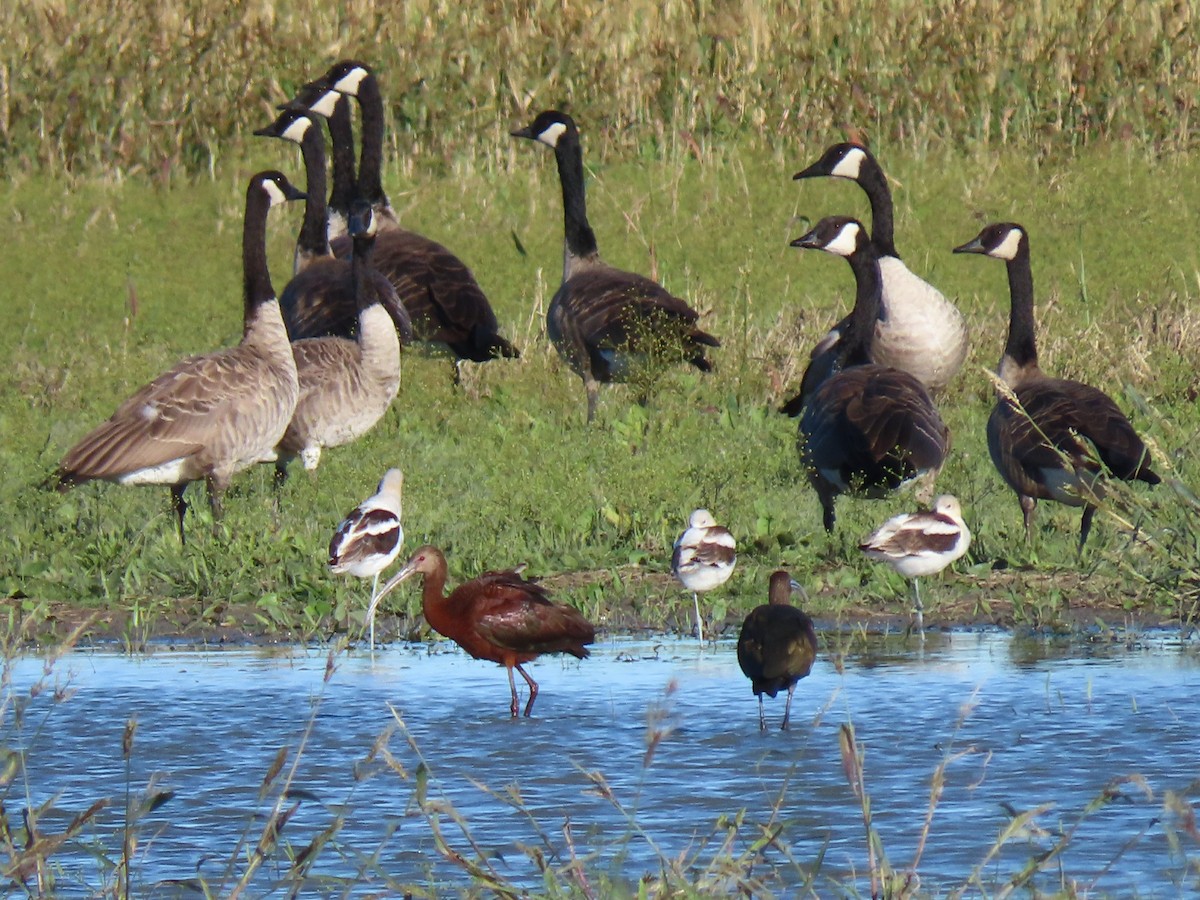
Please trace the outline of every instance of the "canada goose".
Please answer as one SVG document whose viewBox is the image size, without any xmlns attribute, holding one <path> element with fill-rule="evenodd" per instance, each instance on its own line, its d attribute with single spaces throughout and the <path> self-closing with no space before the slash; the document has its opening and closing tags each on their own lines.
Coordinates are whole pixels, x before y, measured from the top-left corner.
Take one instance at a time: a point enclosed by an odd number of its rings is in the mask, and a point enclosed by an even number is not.
<svg viewBox="0 0 1200 900">
<path fill-rule="evenodd" d="M 299 455 L 306 470 L 316 470 L 323 448 L 340 446 L 358 439 L 378 423 L 397 394 L 400 378 L 400 348 L 393 322 L 378 300 L 370 274 L 372 247 L 376 232 L 374 211 L 367 201 L 358 201 L 351 208 L 349 231 L 355 243 L 351 266 L 352 291 L 360 313 L 356 340 L 333 336 L 298 340 L 292 344 L 299 380 L 299 396 L 292 419 L 278 445 L 277 484 L 283 483 L 289 461 Z"/>
<path fill-rule="evenodd" d="M 792 246 L 829 252 L 847 258 L 856 280 L 856 299 L 847 329 L 840 342 L 835 371 L 806 397 L 799 427 L 799 450 L 823 509 L 825 531 L 832 531 L 835 523 L 834 500 L 839 493 L 852 492 L 877 498 L 918 477 L 924 482 L 920 493 L 928 495 L 949 449 L 949 433 L 925 387 L 911 373 L 870 362 L 869 339 L 878 312 L 880 281 L 876 249 L 860 222 L 847 217 L 835 216 L 822 219 L 811 231 L 791 242 Z"/>
<path fill-rule="evenodd" d="M 317 307 L 347 307 L 355 311 L 354 318 L 347 321 L 345 330 L 337 332 L 338 336 L 353 337 L 357 334 L 358 312 L 350 260 L 333 257 L 327 234 L 327 208 L 325 200 L 325 148 L 320 126 L 305 112 L 286 107 L 271 125 L 257 131 L 255 135 L 275 137 L 300 144 L 309 187 L 304 220 L 297 240 L 295 274 L 280 293 L 280 307 L 292 341 L 302 339 L 295 324 L 304 310 Z M 413 339 L 411 320 L 390 281 L 372 267 L 366 273 L 374 293 L 394 324 L 394 329 L 406 343 Z"/>
<path fill-rule="evenodd" d="M 786 571 L 780 570 L 772 574 L 769 584 L 769 602 L 753 609 L 744 619 L 737 647 L 737 656 L 740 668 L 751 681 L 753 693 L 758 697 L 760 732 L 767 729 L 762 697 L 764 693 L 774 699 L 780 690 L 786 689 L 787 697 L 781 730 L 788 730 L 792 697 L 797 683 L 811 672 L 817 648 L 814 625 L 809 616 L 789 603 L 790 593 L 801 588 Z"/>
<path fill-rule="evenodd" d="M 944 494 L 937 497 L 931 510 L 894 516 L 869 535 L 858 547 L 870 559 L 885 563 L 911 582 L 918 632 L 923 636 L 923 609 L 918 582 L 920 577 L 936 574 L 965 554 L 970 544 L 971 534 L 963 519 L 959 501 L 952 495 Z"/>
<path fill-rule="evenodd" d="M 318 82 L 335 91 L 357 99 L 363 118 L 357 193 L 372 203 L 381 221 L 376 245 L 375 266 L 392 282 L 413 323 L 416 340 L 447 345 L 457 360 L 483 362 L 498 358 L 519 358 L 518 350 L 498 333 L 498 322 L 488 300 L 469 268 L 446 247 L 424 236 L 400 227 L 381 182 L 384 129 L 383 102 L 377 80 L 365 64 L 350 60 L 336 63 Z M 330 307 L 312 311 L 311 318 L 302 324 L 303 334 L 334 333 L 347 316 L 346 309 Z M 344 257 L 349 250 L 343 239 L 332 242 L 335 255 Z M 333 132 L 336 156 L 338 133 Z M 339 189 L 335 170 L 335 191 Z"/>
<path fill-rule="evenodd" d="M 674 545 L 671 567 L 672 574 L 693 594 L 698 639 L 703 642 L 703 622 L 698 603 L 698 594 L 719 587 L 730 578 L 736 564 L 736 545 L 733 536 L 725 527 L 718 525 L 708 509 L 697 509 L 691 513 L 686 530 L 679 536 Z"/>
<path fill-rule="evenodd" d="M 392 564 L 399 554 L 403 542 L 402 513 L 403 474 L 399 468 L 392 468 L 386 472 L 375 494 L 365 500 L 345 517 L 335 531 L 330 543 L 328 564 L 331 571 L 337 574 L 349 574 L 359 578 L 373 577 L 372 597 L 366 615 L 369 627 L 369 647 L 374 650 L 374 626 L 380 574 Z"/>
<path fill-rule="evenodd" d="M 234 474 L 257 463 L 273 459 L 275 447 L 291 419 L 299 393 L 296 365 L 271 284 L 266 255 L 266 223 L 269 207 L 305 196 L 277 171 L 256 173 L 247 189 L 243 232 L 244 332 L 241 343 L 235 347 L 185 359 L 133 394 L 112 416 L 68 451 L 56 470 L 61 490 L 96 478 L 124 484 L 169 484 L 180 537 L 184 543 L 185 488 L 194 480 L 206 480 L 214 520 L 221 518 L 223 494 Z"/>
<path fill-rule="evenodd" d="M 346 234 L 350 206 L 355 199 L 357 188 L 354 153 L 354 142 L 349 98 L 329 89 L 321 80 L 304 84 L 292 99 L 276 107 L 282 111 L 290 110 L 308 115 L 316 115 L 326 120 L 332 145 L 332 180 L 326 212 L 327 224 L 327 238 L 331 241 Z"/>
<path fill-rule="evenodd" d="M 952 252 L 981 254 L 1006 261 L 1011 300 L 1010 318 L 1007 341 L 997 372 L 1011 394 L 1001 393 L 989 419 L 987 429 L 989 451 L 997 471 L 1019 497 L 1027 536 L 1030 540 L 1037 499 L 1051 499 L 1072 506 L 1083 506 L 1078 551 L 1084 547 L 1096 508 L 1104 496 L 1105 469 L 1120 480 L 1159 484 L 1160 478 L 1151 468 L 1150 453 L 1124 414 L 1104 392 L 1081 382 L 1050 377 L 1039 366 L 1036 345 L 1029 239 L 1024 227 L 1014 223 L 997 223 L 986 226 L 978 236 Z"/>
<path fill-rule="evenodd" d="M 940 291 L 910 271 L 901 259 L 894 242 L 892 198 L 885 175 L 874 156 L 863 145 L 842 142 L 829 148 L 819 160 L 795 175 L 794 180 L 825 176 L 845 178 L 857 182 L 869 198 L 872 214 L 871 240 L 878 254 L 882 286 L 880 313 L 871 337 L 870 350 L 872 361 L 911 373 L 933 393 L 943 390 L 962 366 L 968 350 L 968 334 L 962 313 Z M 847 315 L 812 350 L 809 365 L 814 374 L 805 373 L 805 382 L 821 379 L 838 353 L 836 348 L 850 322 Z M 798 415 L 807 384 L 802 382 L 801 393 L 783 406 L 782 411 L 793 416 Z"/>
<path fill-rule="evenodd" d="M 587 396 L 587 422 L 593 421 L 600 383 L 626 380 L 633 370 L 650 356 L 670 362 L 685 360 L 704 372 L 712 370 L 704 348 L 721 346 L 719 340 L 696 327 L 698 313 L 649 278 L 614 268 L 601 260 L 594 233 L 587 220 L 581 142 L 574 119 L 561 111 L 551 110 L 540 113 L 529 126 L 511 131 L 512 136 L 541 142 L 554 149 L 562 190 L 565 227 L 563 279 L 547 311 L 548 334 L 562 357 L 583 380 Z"/>
</svg>

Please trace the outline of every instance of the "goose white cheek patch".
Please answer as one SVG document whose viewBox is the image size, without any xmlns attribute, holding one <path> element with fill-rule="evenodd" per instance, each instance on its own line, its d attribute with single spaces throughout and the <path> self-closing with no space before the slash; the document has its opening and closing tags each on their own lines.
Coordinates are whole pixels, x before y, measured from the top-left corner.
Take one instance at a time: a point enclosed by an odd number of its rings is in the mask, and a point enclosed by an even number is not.
<svg viewBox="0 0 1200 900">
<path fill-rule="evenodd" d="M 861 149 L 855 148 L 848 152 L 831 171 L 832 176 L 855 180 L 859 177 L 865 156 Z"/>
<path fill-rule="evenodd" d="M 558 140 L 567 129 L 565 123 L 554 123 L 540 133 L 537 137 L 538 140 L 546 144 L 552 148 L 556 148 Z"/>
</svg>

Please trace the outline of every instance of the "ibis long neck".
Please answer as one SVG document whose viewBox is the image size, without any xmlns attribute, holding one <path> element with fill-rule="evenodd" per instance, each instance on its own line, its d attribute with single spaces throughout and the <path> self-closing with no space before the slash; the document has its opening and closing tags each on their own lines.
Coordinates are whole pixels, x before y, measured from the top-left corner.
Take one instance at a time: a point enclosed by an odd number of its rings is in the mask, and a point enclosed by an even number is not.
<svg viewBox="0 0 1200 900">
<path fill-rule="evenodd" d="M 572 131 L 563 134 L 554 148 L 563 197 L 565 247 L 564 252 L 564 281 L 569 277 L 572 261 L 590 259 L 598 256 L 598 249 L 594 233 L 587 219 L 582 151 L 577 133 Z"/>
<path fill-rule="evenodd" d="M 425 573 L 423 577 L 422 600 L 423 613 L 429 624 L 437 630 L 442 607 L 446 598 L 445 591 L 445 585 L 447 577 L 447 571 L 444 563 L 432 572 Z"/>
</svg>

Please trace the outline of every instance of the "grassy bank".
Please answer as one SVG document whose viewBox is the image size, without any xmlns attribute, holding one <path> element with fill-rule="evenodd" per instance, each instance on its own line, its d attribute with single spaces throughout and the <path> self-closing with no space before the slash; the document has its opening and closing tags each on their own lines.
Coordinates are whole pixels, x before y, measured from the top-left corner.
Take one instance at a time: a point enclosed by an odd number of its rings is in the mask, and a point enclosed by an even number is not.
<svg viewBox="0 0 1200 900">
<path fill-rule="evenodd" d="M 723 339 L 713 375 L 669 372 L 644 410 L 625 386 L 603 390 L 597 424 L 585 427 L 583 391 L 542 335 L 545 306 L 559 278 L 561 221 L 557 182 L 549 156 L 507 139 L 490 165 L 439 177 L 415 176 L 394 162 L 385 178 L 405 222 L 450 244 L 472 265 L 523 359 L 468 368 L 463 390 L 452 387 L 450 361 L 417 350 L 404 355 L 401 395 L 379 428 L 358 444 L 326 454 L 316 479 L 296 473 L 275 526 L 267 469 L 242 474 L 228 497 L 226 532 L 212 536 L 202 490 L 192 488 L 194 544 L 179 548 L 164 490 L 91 485 L 63 496 L 38 488 L 66 449 L 138 386 L 185 355 L 232 343 L 240 333 L 238 245 L 245 177 L 268 164 L 298 172 L 296 156 L 276 144 L 258 145 L 208 180 L 165 185 L 87 177 L 18 176 L 3 189 L 14 222 L 2 261 L 11 325 L 1 336 L 2 505 L 8 522 L 0 546 L 0 590 L 50 629 L 85 609 L 117 614 L 117 632 L 234 629 L 322 635 L 362 612 L 365 585 L 329 576 L 323 558 L 332 528 L 392 464 L 404 468 L 407 547 L 428 541 L 447 547 L 453 580 L 524 560 L 564 598 L 609 627 L 685 622 L 690 600 L 665 576 L 672 542 L 693 506 L 709 505 L 741 542 L 739 572 L 709 606 L 734 618 L 764 599 L 767 572 L 786 565 L 807 585 L 815 612 L 829 619 L 904 613 L 904 583 L 859 556 L 856 541 L 913 498 L 839 502 L 839 531 L 827 539 L 795 453 L 795 423 L 772 411 L 798 382 L 807 349 L 849 305 L 854 286 L 844 262 L 786 247 L 812 220 L 835 211 L 869 215 L 859 190 L 844 182 L 792 184 L 790 176 L 840 134 L 814 136 L 783 151 L 745 140 L 661 160 L 596 161 L 602 142 L 581 114 L 591 172 L 588 192 L 601 247 L 611 262 L 656 275 L 706 313 L 703 325 Z M 1157 158 L 1138 147 L 1104 145 L 1055 162 L 1012 150 L 918 154 L 886 144 L 876 148 L 894 183 L 899 248 L 914 269 L 957 298 L 973 329 L 972 358 L 941 406 L 954 435 L 954 451 L 938 485 L 962 497 L 976 542 L 957 575 L 928 591 L 931 621 L 995 621 L 1047 625 L 1138 615 L 1152 621 L 1191 620 L 1199 543 L 1188 485 L 1195 482 L 1196 306 L 1200 274 L 1187 189 L 1200 177 L 1200 160 L 1188 154 Z M 1075 561 L 1078 512 L 1043 504 L 1036 543 L 1026 547 L 1016 498 L 1001 483 L 987 458 L 983 427 L 993 400 L 986 373 L 998 358 L 1007 317 L 1007 287 L 1001 263 L 952 256 L 948 250 L 997 218 L 1022 221 L 1031 231 L 1044 366 L 1107 388 L 1153 443 L 1168 485 L 1119 498 L 1115 510 L 1153 539 L 1135 544 L 1111 517 L 1102 514 L 1082 564 Z M 276 286 L 284 284 L 300 210 L 287 207 L 269 225 Z M 415 607 L 416 595 L 402 591 L 394 608 Z"/>
</svg>

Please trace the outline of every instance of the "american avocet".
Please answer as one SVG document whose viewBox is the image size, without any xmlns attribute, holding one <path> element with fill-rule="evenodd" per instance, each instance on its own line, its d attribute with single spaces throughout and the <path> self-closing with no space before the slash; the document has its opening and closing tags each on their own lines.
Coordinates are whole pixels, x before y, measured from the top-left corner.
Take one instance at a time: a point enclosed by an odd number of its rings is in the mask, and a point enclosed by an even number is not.
<svg viewBox="0 0 1200 900">
<path fill-rule="evenodd" d="M 719 346 L 718 339 L 696 327 L 700 314 L 651 279 L 603 263 L 586 212 L 584 176 L 580 138 L 575 121 L 563 112 L 552 110 L 540 113 L 529 126 L 511 131 L 512 136 L 540 142 L 554 149 L 562 190 L 565 226 L 563 279 L 547 310 L 547 331 L 559 354 L 583 381 L 587 397 L 587 422 L 594 418 L 600 383 L 625 381 L 648 365 L 685 361 L 705 372 L 712 370 L 704 350 Z"/>
<path fill-rule="evenodd" d="M 871 335 L 878 316 L 881 286 L 877 253 L 862 224 L 848 217 L 836 216 L 822 219 L 812 230 L 792 242 L 792 246 L 820 250 L 847 258 L 856 280 L 856 297 L 849 328 L 839 343 L 837 362 L 831 374 L 805 400 L 799 427 L 799 453 L 822 506 L 824 529 L 832 532 L 835 522 L 835 499 L 842 492 L 854 492 L 877 498 L 916 478 L 922 482 L 921 492 L 926 500 L 949 449 L 950 434 L 923 384 L 905 371 L 872 363 L 869 351 Z"/>
<path fill-rule="evenodd" d="M 856 143 L 839 143 L 827 149 L 820 159 L 794 176 L 795 180 L 826 176 L 854 180 L 868 196 L 872 212 L 871 240 L 878 253 L 882 284 L 881 313 L 870 340 L 870 354 L 874 362 L 905 371 L 917 378 L 930 392 L 942 391 L 961 367 L 968 351 L 968 335 L 962 313 L 937 289 L 909 270 L 898 254 L 894 243 L 893 203 L 886 178 L 878 162 L 868 149 Z M 814 348 L 805 381 L 830 368 L 838 352 L 837 345 L 850 324 L 847 316 Z M 783 411 L 792 416 L 800 415 L 800 399 L 808 393 L 802 383 L 801 395 L 785 404 Z"/>
<path fill-rule="evenodd" d="M 772 573 L 769 585 L 769 602 L 756 607 L 745 617 L 737 647 L 737 658 L 742 671 L 751 680 L 753 693 L 758 697 L 760 731 L 767 730 L 762 696 L 765 692 L 771 699 L 786 688 L 787 696 L 781 730 L 787 730 L 790 719 L 790 706 L 796 683 L 810 673 L 816 655 L 816 637 L 813 623 L 809 616 L 789 602 L 791 591 L 801 589 L 784 570 Z"/>
<path fill-rule="evenodd" d="M 912 583 L 917 629 L 923 636 L 923 608 L 918 585 L 919 578 L 937 573 L 965 554 L 970 544 L 971 534 L 963 519 L 959 501 L 952 495 L 944 494 L 937 497 L 931 510 L 898 515 L 888 520 L 860 544 L 860 550 L 872 559 L 886 563 Z"/>
<path fill-rule="evenodd" d="M 529 717 L 538 692 L 538 685 L 521 666 L 545 653 L 567 653 L 582 660 L 590 655 L 586 645 L 594 642 L 594 627 L 574 608 L 552 602 L 545 588 L 522 577 L 519 569 L 488 572 L 459 586 L 446 596 L 447 565 L 443 553 L 435 547 L 426 545 L 415 552 L 403 568 L 392 577 L 380 592 L 380 599 L 404 580 L 417 573 L 423 575 L 422 606 L 425 619 L 434 630 L 455 642 L 473 658 L 496 662 L 506 667 L 511 691 L 511 716 L 518 717 L 519 702 L 512 670 L 519 672 L 529 686 L 529 696 L 523 714 Z"/>
<path fill-rule="evenodd" d="M 1150 452 L 1120 409 L 1104 392 L 1081 382 L 1050 377 L 1039 368 L 1036 344 L 1029 238 L 1023 227 L 1013 223 L 987 225 L 976 238 L 954 249 L 954 253 L 977 253 L 1006 261 L 1011 302 L 1008 336 L 997 374 L 1007 387 L 1000 395 L 987 424 L 989 452 L 995 466 L 1007 484 L 1018 494 L 1028 541 L 1031 536 L 1037 499 L 1048 499 L 1083 508 L 1078 548 L 1082 553 L 1097 505 L 1103 498 L 1105 473 L 1126 481 L 1138 480 L 1154 485 L 1161 479 L 1151 468 Z"/>
<path fill-rule="evenodd" d="M 266 254 L 267 211 L 273 206 L 306 196 L 277 171 L 262 171 L 251 178 L 247 189 L 242 244 L 244 279 L 244 328 L 242 342 L 235 347 L 185 359 L 136 392 L 106 421 L 78 442 L 60 462 L 57 472 L 60 490 L 95 479 L 127 484 L 169 485 L 180 538 L 184 542 L 185 489 L 192 481 L 206 480 L 214 520 L 222 516 L 222 496 L 234 474 L 255 464 L 275 458 L 275 448 L 293 414 L 299 392 L 296 364 L 271 283 Z"/>
<path fill-rule="evenodd" d="M 720 586 L 730 578 L 736 564 L 736 542 L 729 530 L 718 524 L 707 509 L 698 509 L 691 512 L 687 529 L 679 536 L 674 545 L 671 567 L 672 574 L 693 594 L 698 639 L 703 641 L 703 622 L 698 603 L 698 595 Z"/>
<path fill-rule="evenodd" d="M 402 512 L 402 496 L 403 476 L 400 469 L 392 468 L 386 472 L 375 494 L 365 500 L 340 523 L 330 542 L 328 565 L 333 573 L 353 575 L 360 578 L 373 577 L 372 597 L 367 612 L 370 650 L 374 649 L 374 620 L 377 607 L 382 595 L 378 589 L 380 573 L 390 566 L 399 554 L 403 543 Z"/>
</svg>

